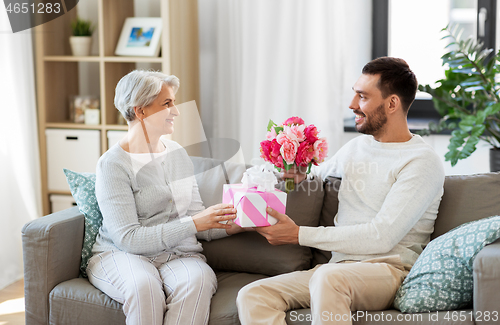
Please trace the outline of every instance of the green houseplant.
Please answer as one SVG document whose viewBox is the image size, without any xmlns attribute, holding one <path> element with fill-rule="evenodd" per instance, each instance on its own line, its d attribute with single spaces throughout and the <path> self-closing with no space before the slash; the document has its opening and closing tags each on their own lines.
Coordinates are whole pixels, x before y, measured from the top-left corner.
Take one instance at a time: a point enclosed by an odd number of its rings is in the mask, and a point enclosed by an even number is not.
<svg viewBox="0 0 500 325">
<path fill-rule="evenodd" d="M 447 26 L 443 30 L 446 34 L 442 39 L 450 38 L 451 42 L 445 47 L 451 50 L 441 57 L 445 68 L 445 78 L 437 81 L 438 86 L 433 88 L 429 85 L 419 85 L 419 90 L 431 94 L 436 109 L 442 117 L 438 123 L 431 122 L 428 129 L 422 133 L 427 134 L 431 132 L 440 132 L 446 129 L 452 130 L 450 142 L 445 158 L 453 167 L 460 160 L 468 157 L 476 150 L 476 146 L 482 139 L 492 146 L 490 153 L 490 166 L 492 170 L 500 170 L 500 82 L 496 77 L 500 70 L 500 52 L 494 56 L 493 49 L 483 49 L 483 44 L 473 39 L 461 40 L 457 27 L 453 28 Z"/>
<path fill-rule="evenodd" d="M 73 55 L 76 56 L 90 56 L 91 44 L 92 38 L 91 38 L 94 28 L 90 20 L 84 20 L 79 17 L 71 22 L 72 37 L 71 35 L 70 39 L 70 43 Z"/>
</svg>

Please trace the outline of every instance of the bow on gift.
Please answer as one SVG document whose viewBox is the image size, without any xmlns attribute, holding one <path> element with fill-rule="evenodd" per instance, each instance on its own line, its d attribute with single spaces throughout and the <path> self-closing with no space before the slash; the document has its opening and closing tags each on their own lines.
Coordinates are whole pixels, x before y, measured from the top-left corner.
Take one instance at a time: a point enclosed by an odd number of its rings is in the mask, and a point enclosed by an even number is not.
<svg viewBox="0 0 500 325">
<path fill-rule="evenodd" d="M 275 175 L 270 164 L 262 164 L 264 165 L 255 166 L 248 169 L 244 173 L 242 179 L 242 183 L 249 188 L 256 187 L 258 191 L 272 191 L 277 183 L 277 180 Z"/>
</svg>

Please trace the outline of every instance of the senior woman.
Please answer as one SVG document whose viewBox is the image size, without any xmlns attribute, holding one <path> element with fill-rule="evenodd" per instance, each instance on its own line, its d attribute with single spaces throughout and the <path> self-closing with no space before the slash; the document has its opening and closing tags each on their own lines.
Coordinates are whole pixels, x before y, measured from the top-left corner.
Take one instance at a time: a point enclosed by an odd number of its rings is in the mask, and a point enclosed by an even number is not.
<svg viewBox="0 0 500 325">
<path fill-rule="evenodd" d="M 170 134 L 174 131 L 174 120 L 180 114 L 175 104 L 175 94 L 179 87 L 179 78 L 158 72 L 135 70 L 123 77 L 117 84 L 114 104 L 128 122 L 128 136 L 109 149 L 99 160 L 96 173 L 96 195 L 103 217 L 103 223 L 100 229 L 87 270 L 90 282 L 113 299 L 123 304 L 127 324 L 207 324 L 211 298 L 217 287 L 216 276 L 201 253 L 202 248 L 196 237 L 208 240 L 220 238 L 243 230 L 231 222 L 225 224 L 219 222 L 235 219 L 235 210 L 232 205 L 220 204 L 204 209 L 193 173 L 193 165 L 183 148 L 174 141 L 160 139 L 161 135 Z"/>
</svg>

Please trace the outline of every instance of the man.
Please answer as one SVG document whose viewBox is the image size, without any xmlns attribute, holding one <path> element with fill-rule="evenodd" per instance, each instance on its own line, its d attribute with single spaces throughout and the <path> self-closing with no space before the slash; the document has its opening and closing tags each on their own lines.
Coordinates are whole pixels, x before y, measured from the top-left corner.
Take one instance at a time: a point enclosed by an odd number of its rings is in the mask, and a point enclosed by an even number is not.
<svg viewBox="0 0 500 325">
<path fill-rule="evenodd" d="M 443 191 L 444 172 L 441 160 L 430 146 L 424 143 L 420 136 L 411 134 L 407 124 L 407 113 L 415 97 L 417 86 L 417 79 L 405 61 L 397 58 L 383 57 L 374 60 L 365 65 L 359 78 L 353 87 L 355 94 L 350 106 L 355 116 L 356 131 L 366 134 L 350 141 L 316 171 L 316 175 L 322 178 L 333 176 L 342 178 L 339 194 L 339 205 L 334 227 L 298 227 L 288 216 L 269 209 L 269 213 L 280 221 L 276 225 L 256 229 L 273 245 L 296 244 L 332 251 L 332 258 L 328 264 L 320 265 L 310 270 L 295 272 L 257 281 L 242 288 L 237 299 L 239 315 L 242 324 L 284 324 L 286 310 L 311 307 L 312 324 L 352 324 L 351 311 L 385 310 L 391 306 L 396 292 L 421 252 L 430 239 Z M 295 173 L 285 177 L 295 177 L 298 183 L 305 178 L 305 174 Z"/>
</svg>

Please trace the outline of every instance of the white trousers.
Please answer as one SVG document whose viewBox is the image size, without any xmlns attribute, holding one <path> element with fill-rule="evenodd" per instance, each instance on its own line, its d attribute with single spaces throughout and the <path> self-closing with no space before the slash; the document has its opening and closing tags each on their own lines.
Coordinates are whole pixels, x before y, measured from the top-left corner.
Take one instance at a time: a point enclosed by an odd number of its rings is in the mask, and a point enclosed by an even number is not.
<svg viewBox="0 0 500 325">
<path fill-rule="evenodd" d="M 191 324 L 195 325 L 208 323 L 211 296 L 215 293 L 217 286 L 216 276 L 211 268 L 198 256 L 179 257 L 170 253 L 165 253 L 153 259 L 120 251 L 110 251 L 95 255 L 89 260 L 87 271 L 90 283 L 113 299 L 122 304 L 127 325 L 171 325 L 175 324 L 184 325 Z"/>
</svg>

